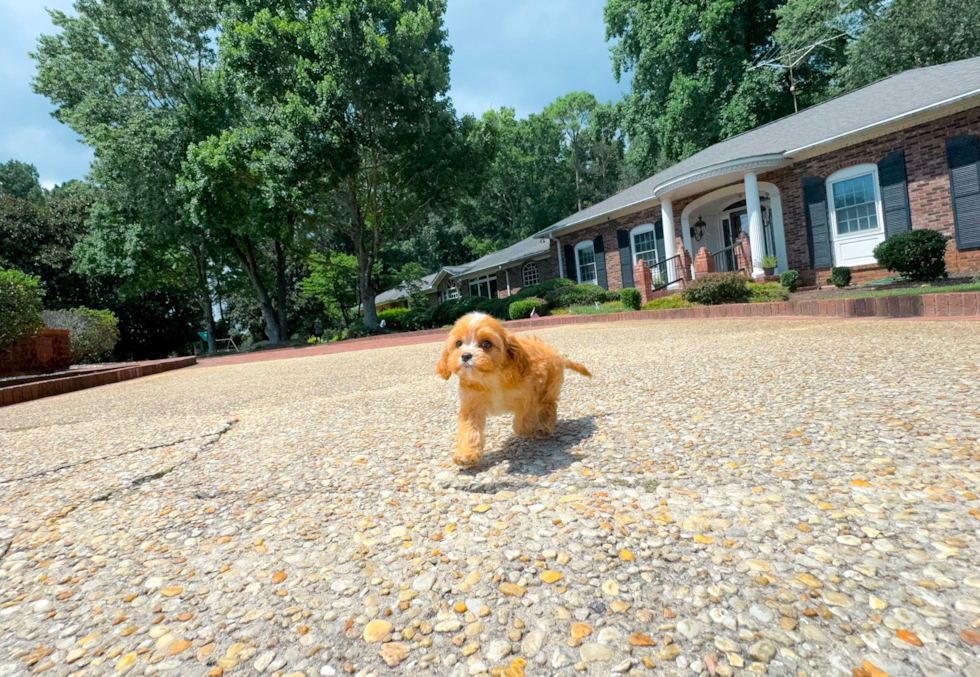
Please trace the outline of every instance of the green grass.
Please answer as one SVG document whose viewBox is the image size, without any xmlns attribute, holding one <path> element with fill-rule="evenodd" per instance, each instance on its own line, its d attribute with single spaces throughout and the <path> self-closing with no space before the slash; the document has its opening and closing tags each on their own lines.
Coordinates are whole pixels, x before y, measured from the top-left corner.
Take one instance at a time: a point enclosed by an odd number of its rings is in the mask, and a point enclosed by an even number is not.
<svg viewBox="0 0 980 677">
<path fill-rule="evenodd" d="M 593 305 L 589 305 L 571 306 L 570 313 L 574 315 L 599 315 L 622 312 L 623 310 L 620 302 L 606 302 L 598 308 Z"/>
<path fill-rule="evenodd" d="M 940 293 L 972 292 L 980 291 L 980 282 L 973 282 L 956 285 L 940 286 L 928 286 L 872 291 L 862 291 L 848 292 L 834 298 L 854 298 L 883 297 Z"/>
</svg>

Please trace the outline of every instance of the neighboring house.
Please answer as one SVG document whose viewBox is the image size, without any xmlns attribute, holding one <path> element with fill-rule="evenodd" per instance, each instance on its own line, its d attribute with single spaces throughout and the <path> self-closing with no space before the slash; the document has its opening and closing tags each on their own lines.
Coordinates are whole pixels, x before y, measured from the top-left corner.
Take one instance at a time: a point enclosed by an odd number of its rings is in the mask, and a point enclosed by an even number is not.
<svg viewBox="0 0 980 677">
<path fill-rule="evenodd" d="M 851 266 L 856 282 L 888 276 L 876 266 L 872 251 L 885 237 L 911 229 L 932 228 L 948 235 L 947 266 L 951 272 L 980 271 L 980 57 L 938 66 L 906 71 L 714 145 L 637 184 L 536 234 L 557 242 L 559 274 L 579 282 L 593 282 L 612 290 L 634 286 L 635 265 L 642 258 L 652 269 L 653 289 L 697 274 L 693 271 L 741 269 L 746 263 L 754 277 L 761 277 L 761 257 L 772 254 L 778 261 L 777 272 L 795 268 L 807 284 L 826 280 L 832 266 Z"/>
<path fill-rule="evenodd" d="M 433 305 L 464 296 L 481 296 L 491 298 L 504 298 L 527 286 L 558 277 L 557 262 L 557 250 L 549 239 L 529 238 L 461 266 L 447 266 L 436 272 L 421 278 L 421 290 Z M 407 307 L 409 291 L 405 284 L 380 294 L 376 298 L 377 311 L 398 307 Z"/>
</svg>

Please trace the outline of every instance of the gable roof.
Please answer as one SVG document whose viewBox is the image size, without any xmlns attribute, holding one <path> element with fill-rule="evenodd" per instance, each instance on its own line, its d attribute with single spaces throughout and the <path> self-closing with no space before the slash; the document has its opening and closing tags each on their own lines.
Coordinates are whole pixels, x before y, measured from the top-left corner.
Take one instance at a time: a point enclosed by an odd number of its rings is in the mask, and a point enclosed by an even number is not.
<svg viewBox="0 0 980 677">
<path fill-rule="evenodd" d="M 434 273 L 425 276 L 421 278 L 423 293 L 434 293 L 437 289 L 444 276 L 458 277 L 496 270 L 508 264 L 514 263 L 548 253 L 550 243 L 548 239 L 532 238 L 526 239 L 461 266 L 446 266 Z M 397 287 L 377 295 L 375 300 L 376 304 L 400 300 L 408 296 L 408 288 L 404 283 Z"/>
<path fill-rule="evenodd" d="M 702 172 L 722 170 L 726 164 L 757 159 L 773 167 L 788 163 L 795 154 L 913 115 L 949 105 L 980 95 L 980 57 L 950 63 L 905 71 L 717 143 L 595 205 L 575 213 L 535 234 L 539 237 L 644 202 L 657 199 L 686 178 Z"/>
</svg>

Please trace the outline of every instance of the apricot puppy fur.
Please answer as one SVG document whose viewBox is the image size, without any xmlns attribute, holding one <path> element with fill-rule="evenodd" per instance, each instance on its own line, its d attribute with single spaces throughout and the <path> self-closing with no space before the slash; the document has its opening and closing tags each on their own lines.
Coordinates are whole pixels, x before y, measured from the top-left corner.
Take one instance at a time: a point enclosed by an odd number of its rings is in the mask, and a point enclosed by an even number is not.
<svg viewBox="0 0 980 677">
<path fill-rule="evenodd" d="M 447 381 L 454 373 L 459 377 L 460 407 L 458 418 L 458 444 L 452 459 L 461 466 L 473 466 L 479 461 L 484 449 L 484 430 L 487 415 L 513 413 L 513 431 L 520 436 L 550 435 L 554 429 L 557 417 L 557 405 L 566 367 L 590 378 L 590 373 L 583 365 L 560 356 L 554 348 L 535 337 L 519 337 L 507 332 L 497 320 L 482 313 L 470 313 L 460 318 L 451 331 L 436 369 L 438 374 Z"/>
</svg>

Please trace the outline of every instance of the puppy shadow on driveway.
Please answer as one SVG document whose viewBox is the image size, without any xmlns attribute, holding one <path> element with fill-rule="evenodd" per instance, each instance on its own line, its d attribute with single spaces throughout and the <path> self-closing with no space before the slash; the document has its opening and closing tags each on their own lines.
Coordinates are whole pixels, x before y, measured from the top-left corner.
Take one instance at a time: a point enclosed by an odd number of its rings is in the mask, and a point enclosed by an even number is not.
<svg viewBox="0 0 980 677">
<path fill-rule="evenodd" d="M 477 465 L 459 470 L 462 477 L 468 475 L 475 478 L 503 463 L 507 463 L 506 473 L 510 475 L 533 476 L 547 476 L 559 469 L 566 468 L 579 459 L 569 451 L 583 441 L 591 438 L 595 434 L 597 414 L 574 419 L 558 420 L 551 437 L 524 437 L 512 435 L 507 438 L 499 450 L 490 450 L 482 457 Z"/>
</svg>

